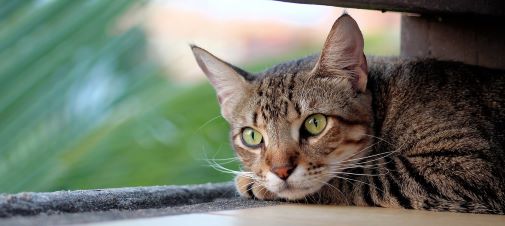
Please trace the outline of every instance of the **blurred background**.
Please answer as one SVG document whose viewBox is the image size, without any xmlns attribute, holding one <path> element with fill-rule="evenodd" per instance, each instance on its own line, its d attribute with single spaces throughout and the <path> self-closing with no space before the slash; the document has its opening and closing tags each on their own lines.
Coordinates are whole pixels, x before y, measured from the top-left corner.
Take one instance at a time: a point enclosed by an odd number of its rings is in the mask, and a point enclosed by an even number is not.
<svg viewBox="0 0 505 226">
<path fill-rule="evenodd" d="M 76 1 L 54 0 L 0 0 L 0 193 L 11 193 L 23 191 L 46 191 L 154 185 L 183 184 L 229 181 L 233 176 L 215 169 L 211 166 L 216 163 L 233 170 L 240 169 L 228 142 L 228 125 L 219 115 L 219 109 L 214 92 L 192 57 L 188 44 L 196 44 L 224 59 L 251 72 L 258 72 L 283 61 L 299 58 L 319 51 L 333 22 L 344 10 L 340 8 L 297 4 L 263 0 L 180 0 L 146 1 L 117 0 L 113 1 L 91 0 Z M 373 55 L 399 55 L 399 14 L 374 11 L 347 9 L 363 30 L 365 41 L 365 53 Z"/>
</svg>

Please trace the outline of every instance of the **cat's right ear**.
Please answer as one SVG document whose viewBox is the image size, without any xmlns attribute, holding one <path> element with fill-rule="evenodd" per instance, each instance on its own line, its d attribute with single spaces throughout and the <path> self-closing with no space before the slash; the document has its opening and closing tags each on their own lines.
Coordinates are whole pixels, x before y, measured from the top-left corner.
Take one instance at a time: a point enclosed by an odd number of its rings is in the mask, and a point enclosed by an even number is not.
<svg viewBox="0 0 505 226">
<path fill-rule="evenodd" d="M 247 78 L 251 78 L 251 75 L 244 71 L 218 58 L 207 51 L 195 45 L 190 45 L 192 51 L 199 66 L 207 77 L 216 91 L 221 108 L 221 111 L 224 118 L 231 119 L 233 106 L 229 103 L 235 102 L 244 91 L 248 84 Z"/>
<path fill-rule="evenodd" d="M 360 92 L 366 92 L 368 68 L 366 59 L 364 53 L 364 43 L 363 36 L 355 20 L 349 14 L 342 14 L 335 22 L 328 36 L 315 69 L 314 70 L 318 73 L 325 76 L 332 75 L 342 75 L 349 76 L 353 88 Z"/>
</svg>

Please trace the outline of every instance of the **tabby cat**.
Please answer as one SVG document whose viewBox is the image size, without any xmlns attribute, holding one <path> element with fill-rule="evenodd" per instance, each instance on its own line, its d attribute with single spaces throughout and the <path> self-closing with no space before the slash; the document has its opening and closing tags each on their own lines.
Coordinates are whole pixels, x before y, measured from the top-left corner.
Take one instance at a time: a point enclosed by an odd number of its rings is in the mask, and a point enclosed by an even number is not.
<svg viewBox="0 0 505 226">
<path fill-rule="evenodd" d="M 505 214 L 505 72 L 457 63 L 430 60 L 372 59 L 367 61 L 363 52 L 364 43 L 360 28 L 351 16 L 344 14 L 334 23 L 320 54 L 281 64 L 257 74 L 249 73 L 223 61 L 197 46 L 191 46 L 197 62 L 216 90 L 222 114 L 231 126 L 231 141 L 244 170 L 236 176 L 236 186 L 241 196 L 263 200 L 282 200 L 343 205 L 373 206 L 444 211 Z"/>
</svg>

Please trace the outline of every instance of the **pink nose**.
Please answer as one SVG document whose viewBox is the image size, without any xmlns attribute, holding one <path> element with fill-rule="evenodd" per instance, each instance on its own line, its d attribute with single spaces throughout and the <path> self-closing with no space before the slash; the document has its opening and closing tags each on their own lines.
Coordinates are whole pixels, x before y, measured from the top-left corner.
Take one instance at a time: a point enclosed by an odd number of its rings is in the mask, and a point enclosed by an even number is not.
<svg viewBox="0 0 505 226">
<path fill-rule="evenodd" d="M 289 165 L 285 166 L 273 167 L 270 171 L 277 175 L 280 179 L 285 180 L 289 177 L 294 170 L 295 166 Z"/>
</svg>

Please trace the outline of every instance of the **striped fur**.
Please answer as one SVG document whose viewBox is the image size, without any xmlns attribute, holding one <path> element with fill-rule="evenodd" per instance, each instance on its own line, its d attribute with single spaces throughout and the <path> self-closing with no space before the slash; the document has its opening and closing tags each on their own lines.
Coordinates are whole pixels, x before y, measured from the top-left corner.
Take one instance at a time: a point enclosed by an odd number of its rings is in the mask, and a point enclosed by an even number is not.
<svg viewBox="0 0 505 226">
<path fill-rule="evenodd" d="M 261 199 L 275 199 L 328 204 L 368 206 L 462 212 L 505 214 L 505 72 L 456 63 L 429 60 L 407 61 L 396 59 L 369 59 L 366 91 L 360 91 L 353 81 L 354 73 L 318 71 L 321 56 L 315 55 L 278 65 L 258 74 L 247 74 L 246 79 L 233 84 L 240 88 L 240 94 L 228 94 L 227 98 L 234 100 L 221 105 L 226 119 L 231 125 L 232 144 L 243 164 L 244 173 L 236 177 L 237 190 L 245 197 Z M 319 136 L 306 136 L 300 128 L 307 116 L 320 112 L 328 117 L 328 125 Z M 240 138 L 243 127 L 253 127 L 264 136 L 264 143 L 259 149 L 251 149 L 243 144 Z M 273 166 L 287 164 L 297 166 L 287 181 L 282 181 L 271 172 Z M 211 55 L 203 56 L 193 48 L 196 57 L 210 57 L 214 60 L 219 60 Z"/>
</svg>

